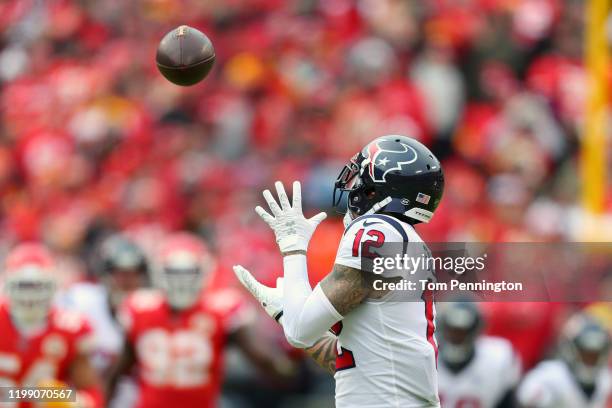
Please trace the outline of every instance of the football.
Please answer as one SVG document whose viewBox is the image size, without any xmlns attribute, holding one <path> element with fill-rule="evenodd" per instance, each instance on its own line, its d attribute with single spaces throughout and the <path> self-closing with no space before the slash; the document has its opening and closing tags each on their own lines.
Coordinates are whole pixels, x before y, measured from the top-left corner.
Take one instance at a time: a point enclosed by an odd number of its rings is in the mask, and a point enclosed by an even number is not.
<svg viewBox="0 0 612 408">
<path fill-rule="evenodd" d="M 202 32 L 192 27 L 182 25 L 169 32 L 164 36 L 159 44 L 156 55 L 156 63 L 159 70 L 164 77 L 174 84 L 182 86 L 188 86 L 193 85 L 199 82 L 207 76 L 215 62 L 215 53 L 213 45 L 209 38 Z"/>
</svg>

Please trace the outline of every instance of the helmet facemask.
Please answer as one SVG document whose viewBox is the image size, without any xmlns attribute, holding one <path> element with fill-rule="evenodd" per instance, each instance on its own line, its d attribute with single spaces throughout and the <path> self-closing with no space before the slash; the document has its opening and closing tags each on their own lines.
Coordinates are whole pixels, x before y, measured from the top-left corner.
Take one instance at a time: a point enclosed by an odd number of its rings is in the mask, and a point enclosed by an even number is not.
<svg viewBox="0 0 612 408">
<path fill-rule="evenodd" d="M 466 306 L 449 303 L 441 315 L 440 330 L 442 343 L 440 349 L 440 356 L 445 363 L 450 367 L 462 365 L 469 361 L 474 352 L 475 342 L 480 332 L 482 325 L 482 320 L 478 312 Z"/>
<path fill-rule="evenodd" d="M 55 280 L 49 275 L 48 271 L 44 271 L 36 266 L 25 266 L 19 270 L 13 271 L 7 278 L 4 284 L 4 290 L 8 300 L 10 313 L 14 322 L 21 330 L 28 331 L 32 331 L 45 326 L 51 307 L 56 288 Z"/>
<path fill-rule="evenodd" d="M 572 339 L 568 339 L 561 344 L 561 354 L 563 358 L 569 366 L 576 378 L 581 384 L 589 386 L 594 385 L 601 370 L 605 368 L 607 364 L 610 347 L 610 340 L 608 335 L 602 330 L 597 330 L 587 329 Z"/>
<path fill-rule="evenodd" d="M 335 182 L 333 194 L 333 207 L 337 207 L 341 202 L 345 192 L 352 192 L 361 182 L 360 174 L 361 170 L 360 164 L 360 154 L 356 154 L 342 169 Z"/>
<path fill-rule="evenodd" d="M 188 250 L 176 249 L 166 255 L 161 263 L 157 268 L 155 283 L 161 289 L 165 292 L 169 304 L 173 309 L 182 310 L 190 308 L 199 300 L 202 291 L 206 283 L 210 268 L 210 262 L 205 255 L 201 255 Z"/>
<path fill-rule="evenodd" d="M 101 281 L 105 286 L 109 296 L 109 300 L 112 308 L 116 308 L 123 303 L 124 299 L 132 292 L 141 287 L 145 286 L 147 278 L 147 263 L 145 255 L 135 242 L 122 235 L 117 234 L 105 239 L 99 249 L 99 258 L 96 263 L 98 273 Z"/>
<path fill-rule="evenodd" d="M 372 209 L 376 204 L 378 200 L 376 196 L 374 188 L 368 188 L 362 176 L 364 159 L 361 153 L 357 153 L 342 170 L 336 180 L 333 196 L 333 206 L 338 208 L 346 191 L 348 193 L 347 208 L 343 221 L 346 228 L 354 218 L 365 214 L 368 209 Z M 384 206 L 384 204 L 375 209 L 372 213 Z"/>
<path fill-rule="evenodd" d="M 145 279 L 143 271 L 134 269 L 115 269 L 117 270 L 110 271 L 100 279 L 101 281 L 106 288 L 111 307 L 118 308 L 123 302 L 127 296 L 135 290 L 143 286 Z"/>
</svg>

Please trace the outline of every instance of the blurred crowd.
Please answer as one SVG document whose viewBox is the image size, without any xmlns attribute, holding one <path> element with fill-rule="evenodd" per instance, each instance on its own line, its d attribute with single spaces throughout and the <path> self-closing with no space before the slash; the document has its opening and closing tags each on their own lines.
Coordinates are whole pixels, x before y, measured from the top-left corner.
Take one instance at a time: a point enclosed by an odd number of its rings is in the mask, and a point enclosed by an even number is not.
<svg viewBox="0 0 612 408">
<path fill-rule="evenodd" d="M 432 223 L 418 228 L 426 241 L 573 241 L 580 236 L 579 184 L 577 154 L 586 96 L 586 75 L 583 61 L 584 1 L 577 0 L 206 0 L 55 0 L 12 0 L 0 2 L 0 251 L 23 240 L 41 240 L 59 254 L 63 286 L 90 278 L 94 248 L 112 232 L 123 231 L 147 251 L 167 232 L 185 229 L 206 238 L 217 256 L 218 266 L 212 285 L 234 285 L 229 266 L 243 263 L 270 284 L 282 269 L 272 234 L 252 210 L 261 201 L 260 191 L 275 181 L 302 180 L 306 210 L 335 212 L 331 207 L 332 184 L 345 162 L 373 137 L 392 133 L 408 135 L 428 144 L 443 162 L 447 182 L 444 197 Z M 169 83 L 157 72 L 153 57 L 162 35 L 181 23 L 205 31 L 215 46 L 217 62 L 207 80 L 186 89 Z M 555 336 L 556 316 L 564 314 L 559 304 L 523 304 L 519 306 L 491 305 L 490 331 L 510 337 L 530 366 L 540 359 Z M 329 271 L 342 230 L 341 215 L 324 222 L 314 237 L 309 260 L 313 282 Z"/>
<path fill-rule="evenodd" d="M 141 230 L 146 237 L 184 227 L 214 240 L 222 256 L 240 260 L 270 244 L 269 234 L 261 234 L 251 208 L 260 200 L 259 191 L 275 180 L 301 179 L 306 185 L 305 199 L 311 209 L 330 208 L 332 183 L 345 161 L 375 136 L 391 133 L 410 135 L 428 144 L 443 159 L 448 187 L 434 223 L 421 229 L 427 240 L 517 241 L 574 239 L 578 192 L 576 152 L 585 99 L 585 73 L 582 61 L 583 2 L 552 0 L 470 0 L 458 1 L 336 0 L 134 1 L 53 1 L 22 0 L 3 2 L 0 9 L 2 38 L 0 58 L 1 102 L 0 189 L 3 242 L 40 238 L 65 255 L 79 254 L 105 229 Z M 210 77 L 200 85 L 185 89 L 170 84 L 155 70 L 154 55 L 160 36 L 178 24 L 189 24 L 207 33 L 215 45 L 218 60 Z M 335 241 L 340 223 L 321 230 L 320 241 Z M 333 254 L 319 260 L 324 264 Z"/>
</svg>

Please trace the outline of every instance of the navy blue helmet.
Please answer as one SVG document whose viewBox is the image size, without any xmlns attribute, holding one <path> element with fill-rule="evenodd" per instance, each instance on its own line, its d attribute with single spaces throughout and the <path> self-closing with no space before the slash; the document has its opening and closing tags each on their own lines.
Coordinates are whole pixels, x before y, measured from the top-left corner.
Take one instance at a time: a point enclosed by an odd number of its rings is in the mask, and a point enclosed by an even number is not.
<svg viewBox="0 0 612 408">
<path fill-rule="evenodd" d="M 596 383 L 599 373 L 607 367 L 610 350 L 612 346 L 612 341 L 608 332 L 600 323 L 590 316 L 583 314 L 578 314 L 571 317 L 565 325 L 562 331 L 560 345 L 560 356 L 567 364 L 572 372 L 581 384 L 586 385 L 592 385 Z"/>
<path fill-rule="evenodd" d="M 144 252 L 132 241 L 126 237 L 120 234 L 115 234 L 104 240 L 100 249 L 100 267 L 98 271 L 101 275 L 110 274 L 124 270 L 133 270 L 141 272 L 144 275 L 147 271 L 147 261 Z"/>
<path fill-rule="evenodd" d="M 389 213 L 406 219 L 409 223 L 429 222 L 442 197 L 444 186 L 444 176 L 440 163 L 430 150 L 421 143 L 409 137 L 397 135 L 386 135 L 378 138 L 371 142 L 355 155 L 342 170 L 335 183 L 333 205 L 337 206 L 341 201 L 344 192 L 348 192 L 348 208 L 357 216 L 363 215 L 378 203 L 382 202 L 386 205 L 377 210 L 382 213 Z"/>
</svg>

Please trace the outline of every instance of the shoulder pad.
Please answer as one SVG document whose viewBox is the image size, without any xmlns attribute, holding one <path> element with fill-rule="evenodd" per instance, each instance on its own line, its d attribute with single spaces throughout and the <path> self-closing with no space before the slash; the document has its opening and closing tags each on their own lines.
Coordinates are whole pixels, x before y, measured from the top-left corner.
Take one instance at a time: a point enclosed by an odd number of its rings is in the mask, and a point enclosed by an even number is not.
<svg viewBox="0 0 612 408">
<path fill-rule="evenodd" d="M 242 297 L 239 292 L 231 288 L 225 288 L 227 289 L 215 290 L 208 294 L 204 294 L 206 306 L 216 312 L 223 313 L 227 313 L 237 308 L 242 303 Z"/>
<path fill-rule="evenodd" d="M 141 312 L 153 310 L 158 308 L 164 303 L 165 299 L 163 295 L 160 291 L 151 289 L 140 289 L 131 294 L 128 298 L 126 302 L 127 307 L 131 309 L 136 312 Z"/>
<path fill-rule="evenodd" d="M 75 311 L 69 310 L 64 310 L 56 309 L 54 312 L 52 317 L 53 321 L 53 325 L 57 328 L 63 331 L 74 333 L 79 331 L 83 329 L 87 322 L 86 318 L 81 314 Z"/>
</svg>

